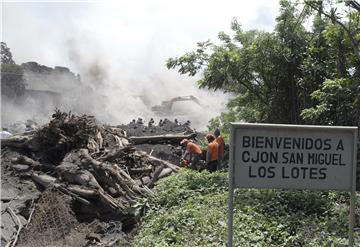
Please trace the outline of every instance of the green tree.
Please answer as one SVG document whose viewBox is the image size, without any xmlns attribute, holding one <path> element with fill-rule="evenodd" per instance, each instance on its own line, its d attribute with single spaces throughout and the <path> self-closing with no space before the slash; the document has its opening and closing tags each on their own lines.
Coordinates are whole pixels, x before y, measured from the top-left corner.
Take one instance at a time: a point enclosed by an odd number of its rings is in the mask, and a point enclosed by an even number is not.
<svg viewBox="0 0 360 247">
<path fill-rule="evenodd" d="M 355 1 L 340 1 L 334 6 L 331 1 L 305 1 L 305 5 L 317 12 L 314 27 L 322 26 L 321 31 L 318 36 L 324 41 L 321 46 L 316 46 L 312 43 L 309 44 L 309 51 L 323 51 L 323 55 L 319 64 L 313 63 L 312 52 L 309 52 L 309 59 L 303 67 L 311 71 L 310 67 L 317 68 L 321 75 L 316 83 L 321 83 L 319 88 L 308 94 L 313 101 L 313 105 L 302 111 L 301 116 L 308 123 L 315 124 L 338 125 L 351 125 L 360 126 L 360 53 L 359 49 L 360 39 L 360 5 Z M 311 83 L 311 74 L 306 80 Z M 320 25 L 316 26 L 319 22 Z"/>
<path fill-rule="evenodd" d="M 176 58 L 170 58 L 167 62 L 168 68 L 178 68 L 179 73 L 193 75 L 202 71 L 203 77 L 198 83 L 200 87 L 215 90 L 221 89 L 234 94 L 234 98 L 227 104 L 231 111 L 238 112 L 240 118 L 247 121 L 256 122 L 300 123 L 299 115 L 300 111 L 298 95 L 299 95 L 297 82 L 302 75 L 300 68 L 306 48 L 306 37 L 305 30 L 301 24 L 301 20 L 306 17 L 306 13 L 297 11 L 296 4 L 286 1 L 281 1 L 280 15 L 277 19 L 277 24 L 275 32 L 264 32 L 255 30 L 243 31 L 235 18 L 231 24 L 233 35 L 229 36 L 223 32 L 219 33 L 220 45 L 215 45 L 209 41 L 198 44 L 197 50 Z"/>
<path fill-rule="evenodd" d="M 274 32 L 264 32 L 256 30 L 243 31 L 240 25 L 235 18 L 230 25 L 233 32 L 230 36 L 221 31 L 218 36 L 221 42 L 218 46 L 210 41 L 197 43 L 198 48 L 179 57 L 167 59 L 167 68 L 177 69 L 179 73 L 193 76 L 200 73 L 202 77 L 198 82 L 199 87 L 214 90 L 221 90 L 231 93 L 233 97 L 228 104 L 229 111 L 214 119 L 210 123 L 210 127 L 217 125 L 227 127 L 229 120 L 244 120 L 250 122 L 288 123 L 292 124 L 315 123 L 324 123 L 316 120 L 316 116 L 321 117 L 321 114 L 310 114 L 311 109 L 324 102 L 327 97 L 318 97 L 319 92 L 328 92 L 328 86 L 325 82 L 329 80 L 338 80 L 345 79 L 346 83 L 341 85 L 347 87 L 352 97 L 345 98 L 352 107 L 357 104 L 359 64 L 357 49 L 354 45 L 358 44 L 359 20 L 359 13 L 356 8 L 350 6 L 350 2 L 356 6 L 355 1 L 347 1 L 348 6 L 345 15 L 335 14 L 336 20 L 332 19 L 327 11 L 331 11 L 331 1 L 311 1 L 301 5 L 296 1 L 280 0 L 280 15 L 275 19 L 277 23 Z M 313 26 L 310 31 L 305 28 L 303 24 L 313 19 Z M 345 108 L 335 108 L 336 114 L 341 115 Z M 344 118 L 349 120 L 348 124 L 355 122 L 344 116 Z M 340 121 L 325 121 L 329 124 Z M 335 119 L 336 115 L 328 116 Z M 342 91 L 337 95 L 343 95 Z M 306 109 L 305 113 L 300 113 Z"/>
<path fill-rule="evenodd" d="M 10 51 L 10 49 L 8 48 L 6 43 L 5 42 L 1 42 L 0 44 L 1 48 L 0 55 L 1 53 L 1 63 L 4 64 L 15 64 L 14 60 L 13 62 L 12 53 Z"/>
<path fill-rule="evenodd" d="M 334 125 L 345 125 L 360 126 L 360 87 L 356 88 L 353 88 L 353 83 L 347 79 L 336 79 L 334 80 L 326 80 L 320 89 L 313 92 L 311 96 L 319 102 L 316 106 L 303 110 L 301 115 L 311 123 L 313 124 Z"/>
<path fill-rule="evenodd" d="M 25 85 L 24 78 L 24 73 L 22 67 L 18 65 L 16 65 L 12 58 L 12 55 L 10 50 L 4 42 L 1 42 L 1 91 L 2 97 L 9 99 L 15 99 L 20 96 L 24 94 L 26 83 Z"/>
</svg>

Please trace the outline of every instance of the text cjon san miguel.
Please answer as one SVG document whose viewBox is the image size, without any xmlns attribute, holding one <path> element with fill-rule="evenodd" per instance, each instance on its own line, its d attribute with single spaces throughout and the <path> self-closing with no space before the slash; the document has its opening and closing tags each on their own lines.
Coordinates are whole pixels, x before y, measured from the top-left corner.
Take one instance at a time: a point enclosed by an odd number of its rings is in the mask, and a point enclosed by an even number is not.
<svg viewBox="0 0 360 247">
<path fill-rule="evenodd" d="M 344 147 L 342 139 L 334 140 L 330 138 L 291 137 L 265 136 L 245 136 L 242 136 L 242 147 L 241 160 L 242 164 L 249 164 L 248 171 L 249 178 L 279 178 L 279 176 L 283 179 L 326 179 L 327 175 L 327 170 L 329 166 L 346 166 L 342 159 L 342 154 Z M 280 170 L 276 170 L 276 165 L 282 165 Z M 256 164 L 266 164 L 266 166 L 256 166 Z"/>
</svg>

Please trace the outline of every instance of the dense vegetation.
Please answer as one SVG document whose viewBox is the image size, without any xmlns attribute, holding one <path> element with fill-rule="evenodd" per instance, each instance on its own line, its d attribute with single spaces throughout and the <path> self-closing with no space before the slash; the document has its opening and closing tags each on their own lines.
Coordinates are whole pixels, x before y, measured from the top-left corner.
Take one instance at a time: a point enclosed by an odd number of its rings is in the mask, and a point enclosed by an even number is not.
<svg viewBox="0 0 360 247">
<path fill-rule="evenodd" d="M 222 113 L 219 117 L 212 120 L 210 128 L 220 125 L 224 132 L 228 132 L 228 122 L 235 121 L 300 124 L 346 125 L 360 126 L 360 4 L 355 1 L 304 1 L 303 5 L 296 1 L 280 0 L 280 13 L 276 20 L 276 26 L 273 32 L 254 30 L 244 31 L 235 18 L 231 24 L 233 34 L 219 33 L 220 44 L 217 45 L 209 41 L 199 42 L 197 50 L 175 58 L 168 59 L 166 67 L 176 69 L 182 74 L 194 75 L 201 74 L 201 78 L 198 82 L 199 87 L 214 90 L 222 90 L 235 96 L 228 102 L 228 112 Z"/>
<path fill-rule="evenodd" d="M 347 193 L 333 192 L 323 192 L 276 190 L 240 190 L 235 190 L 234 229 L 234 245 L 239 246 L 345 246 L 347 242 L 348 220 L 348 205 L 349 199 Z M 226 173 L 217 172 L 211 174 L 207 172 L 199 173 L 187 170 L 183 170 L 175 176 L 168 177 L 160 182 L 155 189 L 157 196 L 146 201 L 147 209 L 146 215 L 143 219 L 135 239 L 135 246 L 225 246 L 227 239 L 227 202 L 228 194 L 227 190 L 228 182 Z M 360 197 L 357 197 L 357 204 L 360 204 Z M 360 240 L 358 234 L 356 234 L 358 244 Z"/>
</svg>

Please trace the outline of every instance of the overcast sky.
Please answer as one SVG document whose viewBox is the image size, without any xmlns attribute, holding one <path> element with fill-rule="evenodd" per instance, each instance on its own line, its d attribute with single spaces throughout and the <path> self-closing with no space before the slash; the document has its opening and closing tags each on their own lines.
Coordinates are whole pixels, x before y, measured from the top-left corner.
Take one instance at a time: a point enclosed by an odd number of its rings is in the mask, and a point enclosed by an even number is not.
<svg viewBox="0 0 360 247">
<path fill-rule="evenodd" d="M 78 70 L 76 62 L 72 57 L 71 51 L 74 47 L 69 48 L 69 43 L 81 50 L 82 56 L 102 56 L 119 64 L 128 71 L 141 68 L 143 72 L 150 73 L 155 70 L 159 71 L 168 57 L 179 55 L 192 49 L 198 41 L 203 41 L 209 38 L 215 41 L 218 31 L 228 31 L 232 17 L 238 18 L 245 29 L 250 29 L 254 28 L 272 31 L 278 10 L 278 0 L 226 0 L 220 1 L 198 0 L 183 0 L 179 1 L 159 0 L 98 1 L 6 1 L 3 5 L 3 39 L 13 51 L 14 58 L 17 63 L 33 60 L 50 66 L 59 65 L 70 66 L 74 71 Z"/>
</svg>

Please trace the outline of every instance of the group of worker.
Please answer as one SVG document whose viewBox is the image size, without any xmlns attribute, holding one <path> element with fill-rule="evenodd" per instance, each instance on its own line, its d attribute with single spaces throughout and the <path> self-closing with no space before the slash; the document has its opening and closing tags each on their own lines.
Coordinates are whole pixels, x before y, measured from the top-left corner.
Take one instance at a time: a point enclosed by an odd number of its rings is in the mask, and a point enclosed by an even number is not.
<svg viewBox="0 0 360 247">
<path fill-rule="evenodd" d="M 206 137 L 208 143 L 205 161 L 205 167 L 209 172 L 213 172 L 222 168 L 222 161 L 224 154 L 225 144 L 224 139 L 221 135 L 219 129 L 216 129 L 213 134 L 211 133 L 207 134 Z M 202 151 L 200 146 L 194 143 L 187 139 L 184 139 L 179 143 L 187 149 L 182 157 L 182 162 L 186 163 L 185 164 L 189 163 L 188 167 L 194 169 L 198 169 L 197 167 L 200 161 Z M 187 155 L 189 157 L 186 159 Z"/>
<path fill-rule="evenodd" d="M 181 125 L 183 124 L 176 119 L 175 117 L 174 122 L 171 122 L 169 119 L 165 118 L 164 119 L 160 119 L 158 125 L 160 127 L 162 127 L 171 124 L 169 125 L 174 125 L 176 126 Z M 137 120 L 133 119 L 132 120 L 129 124 L 130 125 L 143 125 L 145 124 L 145 120 L 143 118 L 139 117 Z M 149 128 L 155 126 L 156 126 L 155 121 L 152 117 L 148 123 L 148 126 Z M 183 125 L 190 126 L 191 124 L 191 123 L 188 119 Z"/>
</svg>

